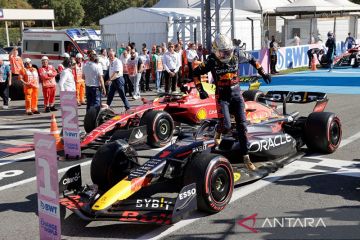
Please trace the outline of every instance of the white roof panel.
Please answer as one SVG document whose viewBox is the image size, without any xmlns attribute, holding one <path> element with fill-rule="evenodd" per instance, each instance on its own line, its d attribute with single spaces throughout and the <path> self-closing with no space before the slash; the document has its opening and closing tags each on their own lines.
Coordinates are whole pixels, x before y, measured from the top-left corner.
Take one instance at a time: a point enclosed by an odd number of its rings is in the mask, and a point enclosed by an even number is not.
<svg viewBox="0 0 360 240">
<path fill-rule="evenodd" d="M 128 8 L 124 10 L 111 15 L 106 17 L 102 19 L 100 19 L 100 25 L 109 24 L 124 23 L 145 22 L 165 22 L 169 19 L 166 15 L 155 12 L 147 11 L 143 10 L 147 8 Z"/>
<path fill-rule="evenodd" d="M 276 12 L 281 13 L 286 13 L 307 12 L 311 12 L 332 11 L 336 10 L 335 11 L 339 9 L 339 6 L 324 0 L 297 0 L 297 1 L 284 6 L 278 7 L 276 8 Z"/>
<path fill-rule="evenodd" d="M 166 22 L 170 19 L 177 19 L 181 18 L 190 19 L 197 19 L 201 17 L 201 9 L 199 8 L 143 8 L 129 8 L 120 12 L 119 12 L 107 17 L 100 20 L 100 25 L 109 24 L 123 23 L 146 22 Z M 261 15 L 256 13 L 237 9 L 235 11 L 235 20 L 245 19 L 248 17 L 255 19 L 260 19 Z M 223 8 L 220 12 L 221 16 L 226 19 L 230 19 L 229 9 Z M 136 21 L 134 20 L 134 16 L 137 16 Z"/>
<path fill-rule="evenodd" d="M 23 21 L 30 20 L 53 20 L 55 19 L 54 10 L 52 9 L 0 9 L 0 21 L 13 20 L 25 20 Z"/>
<path fill-rule="evenodd" d="M 336 5 L 341 7 L 344 10 L 349 11 L 353 10 L 354 11 L 360 11 L 360 5 L 358 4 L 353 3 L 347 0 L 326 0 L 329 2 Z"/>
</svg>

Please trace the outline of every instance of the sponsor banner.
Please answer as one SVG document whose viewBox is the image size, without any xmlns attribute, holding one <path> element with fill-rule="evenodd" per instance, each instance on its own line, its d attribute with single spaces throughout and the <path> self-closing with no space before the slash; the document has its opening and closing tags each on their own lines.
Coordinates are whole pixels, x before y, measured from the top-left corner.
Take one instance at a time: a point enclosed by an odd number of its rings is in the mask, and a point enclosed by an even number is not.
<svg viewBox="0 0 360 240">
<path fill-rule="evenodd" d="M 3 9 L 0 9 L 0 19 L 4 18 L 4 16 Z"/>
<path fill-rule="evenodd" d="M 327 48 L 325 47 L 325 43 L 319 45 L 315 44 L 285 47 L 278 48 L 277 59 L 277 63 L 276 68 L 279 70 L 285 70 L 291 68 L 295 68 L 308 66 L 309 63 L 308 60 L 307 50 L 314 48 L 323 48 L 326 54 Z M 270 65 L 269 57 L 269 53 L 268 49 L 260 49 L 262 50 L 249 51 L 249 53 L 253 55 L 261 64 L 266 72 L 269 73 L 269 63 Z M 245 64 L 239 64 L 239 72 L 240 76 L 248 76 L 257 75 L 257 70 L 247 63 Z M 344 42 L 339 40 L 336 44 L 336 51 L 338 57 L 347 50 Z"/>
<path fill-rule="evenodd" d="M 64 146 L 65 156 L 72 158 L 76 158 L 81 156 L 81 151 L 79 131 L 78 118 L 78 112 L 76 96 L 76 92 L 68 91 L 63 91 L 60 93 L 60 97 L 62 116 L 62 121 Z"/>
<path fill-rule="evenodd" d="M 39 133 L 35 133 L 34 137 L 35 151 L 35 158 L 37 178 L 38 209 L 40 233 L 40 239 L 61 239 L 61 226 L 59 202 L 58 173 L 56 146 L 56 142 L 52 135 Z"/>
</svg>

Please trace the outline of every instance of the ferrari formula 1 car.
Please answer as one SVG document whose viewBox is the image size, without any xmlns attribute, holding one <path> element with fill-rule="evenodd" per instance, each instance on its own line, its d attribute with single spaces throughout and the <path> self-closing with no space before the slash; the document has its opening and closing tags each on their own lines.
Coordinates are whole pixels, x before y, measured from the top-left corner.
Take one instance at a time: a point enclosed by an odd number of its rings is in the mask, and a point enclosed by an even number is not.
<svg viewBox="0 0 360 240">
<path fill-rule="evenodd" d="M 354 68 L 355 68 L 359 67 L 360 63 L 360 46 L 358 45 L 357 45 L 350 49 L 349 49 L 344 53 L 339 56 L 335 57 L 333 64 L 334 64 L 334 67 L 344 67 L 351 66 Z M 322 57 L 320 62 L 322 66 L 326 67 L 328 64 L 328 62 L 326 54 L 325 53 Z"/>
<path fill-rule="evenodd" d="M 127 139 L 131 145 L 143 143 L 146 143 L 152 147 L 162 147 L 169 143 L 173 136 L 175 123 L 184 123 L 190 125 L 194 125 L 198 124 L 203 120 L 217 118 L 217 111 L 215 101 L 214 85 L 203 82 L 203 85 L 210 97 L 201 101 L 198 92 L 192 83 L 187 83 L 183 89 L 183 92 L 174 94 L 164 94 L 152 101 L 143 100 L 143 105 L 132 108 L 124 113 L 120 114 L 116 114 L 111 108 L 92 108 L 86 114 L 84 120 L 84 127 L 87 134 L 83 138 L 81 142 L 81 147 L 99 146 L 106 142 L 118 139 Z M 255 100 L 262 94 L 257 90 L 260 85 L 257 77 L 252 77 L 249 82 L 249 90 L 243 92 L 244 100 Z"/>
<path fill-rule="evenodd" d="M 93 159 L 91 165 L 91 177 L 94 185 L 81 186 L 81 175 L 79 166 L 73 168 L 68 171 L 60 183 L 60 188 L 63 194 L 60 203 L 83 219 L 90 221 L 95 220 L 111 220 L 124 222 L 143 223 L 170 224 L 184 217 L 186 213 L 197 208 L 202 211 L 213 213 L 223 210 L 229 202 L 232 196 L 234 185 L 242 184 L 246 182 L 261 178 L 290 162 L 302 156 L 305 152 L 305 144 L 310 151 L 326 153 L 332 153 L 337 149 L 341 141 L 342 132 L 340 120 L 334 113 L 323 112 L 328 100 L 325 93 L 271 91 L 264 96 L 262 100 L 274 102 L 283 102 L 283 114 L 268 105 L 250 101 L 246 103 L 246 111 L 249 122 L 248 132 L 251 158 L 257 166 L 257 170 L 253 172 L 246 169 L 242 163 L 239 148 L 235 134 L 226 135 L 217 147 L 213 140 L 217 120 L 205 120 L 199 129 L 194 133 L 186 133 L 180 134 L 177 141 L 154 156 L 138 156 L 136 150 L 125 141 L 118 140 L 106 144 L 100 147 Z M 312 112 L 306 117 L 299 117 L 299 112 L 286 113 L 286 103 L 307 103 L 317 102 Z M 139 158 L 150 158 L 143 165 L 139 164 Z M 171 185 L 164 189 L 164 185 Z"/>
</svg>

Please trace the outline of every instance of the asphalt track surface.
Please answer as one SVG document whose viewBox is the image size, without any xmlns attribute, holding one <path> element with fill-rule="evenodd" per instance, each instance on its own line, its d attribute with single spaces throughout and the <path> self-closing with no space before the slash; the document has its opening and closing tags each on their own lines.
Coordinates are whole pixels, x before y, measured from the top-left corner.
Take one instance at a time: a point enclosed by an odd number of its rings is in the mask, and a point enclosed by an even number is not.
<svg viewBox="0 0 360 240">
<path fill-rule="evenodd" d="M 262 90 L 288 90 L 297 91 L 305 90 L 329 92 L 330 99 L 327 110 L 338 114 L 343 124 L 343 139 L 341 147 L 335 153 L 325 156 L 313 154 L 292 163 L 263 179 L 235 189 L 231 204 L 221 213 L 210 215 L 194 212 L 186 219 L 171 226 L 165 226 L 122 224 L 115 222 L 84 222 L 68 211 L 62 222 L 62 239 L 69 239 L 325 239 L 360 239 L 360 113 L 359 109 L 360 95 L 359 69 L 341 69 L 328 73 L 324 71 L 297 74 L 275 77 L 271 86 L 262 86 Z M 0 215 L 1 221 L 0 239 L 38 239 L 37 203 L 34 160 L 31 152 L 13 157 L 0 159 L 0 176 L 8 176 L 0 178 Z M 24 116 L 23 102 L 12 102 L 12 111 L 0 111 L 0 144 L 8 143 L 19 144 L 31 142 L 34 131 L 49 132 L 50 114 L 43 113 L 39 116 Z M 84 183 L 91 183 L 89 173 L 90 159 L 84 159 L 79 161 L 59 162 L 59 178 L 64 173 L 64 168 L 81 163 Z M 304 116 L 311 111 L 313 104 L 299 105 L 288 105 L 288 111 L 299 110 Z M 149 150 L 138 153 L 142 155 L 152 154 L 160 150 Z M 117 110 L 121 111 L 120 101 L 116 101 L 114 105 Z M 81 120 L 84 113 L 84 106 L 79 111 Z M 56 114 L 59 125 L 61 126 L 59 110 Z M 138 101 L 131 101 L 133 105 L 142 103 Z M 338 71 L 349 71 L 345 75 Z M 303 74 L 311 77 L 303 78 Z M 155 97 L 150 94 L 149 98 Z"/>
</svg>

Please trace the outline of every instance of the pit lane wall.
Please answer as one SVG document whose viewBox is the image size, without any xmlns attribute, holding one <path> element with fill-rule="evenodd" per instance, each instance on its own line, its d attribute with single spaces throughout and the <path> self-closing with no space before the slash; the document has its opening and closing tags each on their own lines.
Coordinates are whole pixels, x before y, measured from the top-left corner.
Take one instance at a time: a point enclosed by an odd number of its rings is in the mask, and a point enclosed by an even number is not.
<svg viewBox="0 0 360 240">
<path fill-rule="evenodd" d="M 305 45 L 286 47 L 282 47 L 278 49 L 277 58 L 277 64 L 276 66 L 277 70 L 285 70 L 291 68 L 296 68 L 301 67 L 308 66 L 308 61 L 307 50 L 318 47 L 319 48 L 323 48 L 326 53 L 327 49 L 325 46 L 325 43 L 321 44 L 321 45 L 317 44 Z M 255 58 L 259 60 L 266 72 L 269 72 L 269 49 L 260 49 L 262 50 L 249 51 Z M 239 69 L 241 77 L 242 76 L 256 75 L 257 71 L 249 64 L 240 64 Z M 337 41 L 337 48 L 336 52 L 338 56 L 346 51 L 345 41 Z"/>
</svg>

